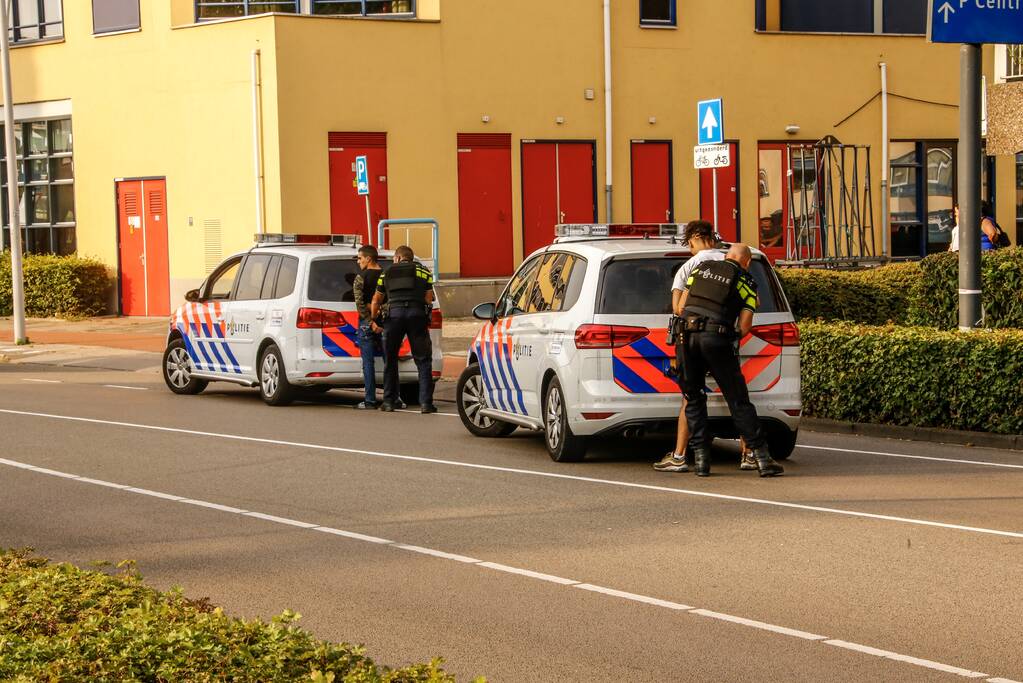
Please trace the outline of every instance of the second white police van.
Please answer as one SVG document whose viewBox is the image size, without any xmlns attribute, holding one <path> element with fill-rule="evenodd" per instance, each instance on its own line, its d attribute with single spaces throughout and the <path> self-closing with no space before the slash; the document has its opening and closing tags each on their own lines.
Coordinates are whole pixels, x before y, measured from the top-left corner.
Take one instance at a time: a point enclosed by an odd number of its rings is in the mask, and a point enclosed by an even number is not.
<svg viewBox="0 0 1023 683">
<path fill-rule="evenodd" d="M 198 394 L 212 381 L 224 381 L 257 388 L 268 405 L 286 405 L 302 395 L 328 391 L 336 387 L 363 387 L 362 361 L 357 337 L 359 321 L 353 293 L 359 238 L 353 235 L 318 235 L 268 234 L 257 236 L 257 244 L 249 251 L 231 256 L 217 267 L 200 287 L 187 293 L 186 300 L 171 317 L 162 368 L 166 386 L 176 394 Z M 407 403 L 418 403 L 418 377 L 407 340 L 399 351 L 400 397 Z M 441 377 L 443 359 L 441 346 L 442 318 L 440 308 L 434 307 L 429 329 L 433 345 L 433 379 Z M 386 271 L 392 265 L 393 251 L 380 250 L 380 266 Z M 382 386 L 383 360 L 376 364 L 378 386 Z"/>
<path fill-rule="evenodd" d="M 559 225 L 555 242 L 529 256 L 514 275 L 497 302 L 477 305 L 473 316 L 486 321 L 469 349 L 468 363 L 457 384 L 457 406 L 463 423 L 470 432 L 479 437 L 504 437 L 520 427 L 544 433 L 548 453 L 557 462 L 582 460 L 592 438 L 607 435 L 639 436 L 647 431 L 673 431 L 681 405 L 681 391 L 675 378 L 674 348 L 666 343 L 673 275 L 692 254 L 679 238 L 683 225 Z M 757 283 L 760 302 L 751 334 L 740 341 L 740 361 L 753 402 L 764 427 L 773 458 L 786 459 L 794 449 L 801 411 L 799 333 L 777 276 L 764 254 L 755 250 L 750 270 Z M 739 438 L 725 401 L 712 379 L 708 378 L 710 428 L 720 438 Z"/>
</svg>

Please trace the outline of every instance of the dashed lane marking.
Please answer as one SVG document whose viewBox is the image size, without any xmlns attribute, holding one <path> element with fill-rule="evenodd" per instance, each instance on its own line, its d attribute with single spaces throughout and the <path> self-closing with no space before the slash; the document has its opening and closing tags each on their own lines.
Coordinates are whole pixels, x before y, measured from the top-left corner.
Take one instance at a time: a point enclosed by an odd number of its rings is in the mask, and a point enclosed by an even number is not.
<svg viewBox="0 0 1023 683">
<path fill-rule="evenodd" d="M 54 384 L 63 382 L 60 380 L 41 379 L 33 378 L 21 378 L 21 381 L 27 382 L 38 383 L 52 383 Z"/>
<path fill-rule="evenodd" d="M 725 494 L 624 481 L 558 473 L 398 454 L 265 438 L 117 421 L 7 409 L 0 409 L 0 414 L 16 415 L 186 435 L 340 453 L 347 453 L 382 458 L 555 479 L 667 493 L 758 505 L 922 526 L 1011 538 L 1023 539 L 1023 532 L 993 529 L 882 514 Z"/>
<path fill-rule="evenodd" d="M 987 679 L 988 683 L 1019 683 L 1006 678 L 992 678 L 986 674 L 955 666 L 811 633 L 796 629 L 663 600 L 655 597 L 642 595 L 586 583 L 533 570 L 515 567 L 415 545 L 409 545 L 321 525 L 184 497 L 173 494 L 93 479 L 10 460 L 0 458 L 0 464 L 37 473 L 104 487 L 174 503 L 183 503 L 309 531 L 320 532 L 425 555 L 435 558 L 480 567 L 561 586 L 582 589 L 590 592 L 670 610 L 679 611 L 736 625 L 841 648 L 862 654 L 973 679 Z"/>
<path fill-rule="evenodd" d="M 805 445 L 797 445 L 797 448 L 835 452 L 874 455 L 897 458 L 921 460 L 962 464 L 966 464 L 1015 469 L 1023 469 L 1023 465 L 964 459 L 945 458 L 933 456 L 926 456 L 851 449 L 847 448 Z"/>
</svg>

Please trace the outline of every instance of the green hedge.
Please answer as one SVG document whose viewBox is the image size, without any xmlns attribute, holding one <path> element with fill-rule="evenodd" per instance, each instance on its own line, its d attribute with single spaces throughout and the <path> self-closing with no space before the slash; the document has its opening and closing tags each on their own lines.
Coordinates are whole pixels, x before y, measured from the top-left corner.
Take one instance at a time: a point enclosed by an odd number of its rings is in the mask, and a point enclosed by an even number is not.
<svg viewBox="0 0 1023 683">
<path fill-rule="evenodd" d="M 23 262 L 23 269 L 27 315 L 38 317 L 82 318 L 104 313 L 114 282 L 106 266 L 98 260 L 73 256 L 37 255 L 25 255 Z M 4 252 L 0 258 L 0 315 L 12 315 L 12 303 L 10 252 Z"/>
<path fill-rule="evenodd" d="M 287 612 L 268 623 L 231 618 L 204 600 L 189 600 L 178 591 L 162 593 L 146 587 L 130 563 L 122 563 L 120 572 L 113 576 L 31 557 L 26 551 L 0 551 L 0 680 L 31 681 L 141 680 L 150 681 L 203 680 L 381 683 L 448 682 L 455 680 L 439 668 L 441 660 L 394 670 L 376 666 L 358 646 L 322 642 L 292 625 L 300 616 Z"/>
<path fill-rule="evenodd" d="M 958 254 L 942 253 L 930 256 L 919 262 L 894 264 L 863 271 L 841 271 L 806 269 L 780 269 L 778 273 L 796 316 L 799 320 L 839 320 L 880 326 L 889 322 L 952 330 L 958 328 Z M 986 328 L 1023 328 L 1023 248 L 1010 248 L 982 254 L 982 286 Z"/>
<path fill-rule="evenodd" d="M 867 324 L 904 323 L 909 318 L 910 292 L 921 277 L 918 263 L 902 263 L 868 270 L 852 271 L 840 271 L 809 269 L 780 269 L 778 273 L 793 310 L 798 319 L 851 320 Z"/>
<path fill-rule="evenodd" d="M 1008 330 L 959 333 L 916 327 L 884 326 L 878 327 L 841 323 L 802 323 L 802 390 L 805 415 L 845 421 L 981 431 L 1005 434 L 1023 434 L 1023 331 Z"/>
<path fill-rule="evenodd" d="M 992 328 L 1023 328 L 1023 248 L 1015 247 L 984 253 L 981 262 L 982 298 L 985 314 L 985 326 Z M 958 255 L 953 253 L 943 253 L 930 256 L 920 261 L 921 280 L 914 290 L 912 307 L 909 323 L 950 330 L 958 328 L 958 310 L 959 268 Z"/>
</svg>

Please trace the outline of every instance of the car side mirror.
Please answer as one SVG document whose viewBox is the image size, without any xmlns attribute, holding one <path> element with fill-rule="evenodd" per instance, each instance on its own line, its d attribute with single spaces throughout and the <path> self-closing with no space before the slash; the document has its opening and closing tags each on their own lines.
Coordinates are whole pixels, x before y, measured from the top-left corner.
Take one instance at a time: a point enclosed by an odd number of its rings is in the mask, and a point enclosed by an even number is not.
<svg viewBox="0 0 1023 683">
<path fill-rule="evenodd" d="M 496 311 L 496 307 L 494 303 L 481 303 L 474 308 L 472 312 L 473 317 L 480 320 L 491 321 L 495 320 L 497 318 Z"/>
<path fill-rule="evenodd" d="M 195 302 L 199 301 L 201 297 L 199 289 L 193 289 L 186 292 L 185 296 L 185 300 L 189 302 Z"/>
</svg>

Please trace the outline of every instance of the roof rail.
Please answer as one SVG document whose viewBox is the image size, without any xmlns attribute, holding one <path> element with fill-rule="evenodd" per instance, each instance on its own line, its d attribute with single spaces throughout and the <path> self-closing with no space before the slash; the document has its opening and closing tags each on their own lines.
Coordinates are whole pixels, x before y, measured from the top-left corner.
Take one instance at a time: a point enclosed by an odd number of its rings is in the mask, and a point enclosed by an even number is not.
<svg viewBox="0 0 1023 683">
<path fill-rule="evenodd" d="M 361 236 L 357 234 L 306 234 L 284 233 L 264 233 L 254 235 L 255 246 L 260 247 L 289 245 L 302 246 L 312 245 L 317 246 L 345 246 L 354 247 L 362 245 Z"/>
</svg>

